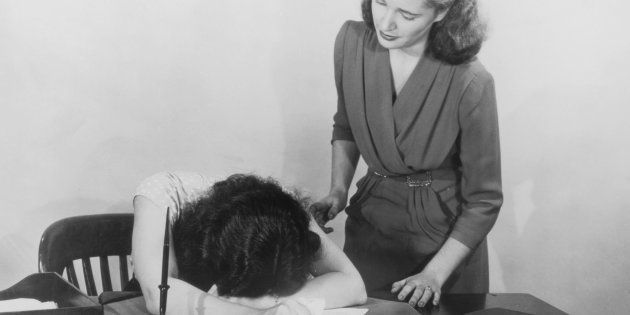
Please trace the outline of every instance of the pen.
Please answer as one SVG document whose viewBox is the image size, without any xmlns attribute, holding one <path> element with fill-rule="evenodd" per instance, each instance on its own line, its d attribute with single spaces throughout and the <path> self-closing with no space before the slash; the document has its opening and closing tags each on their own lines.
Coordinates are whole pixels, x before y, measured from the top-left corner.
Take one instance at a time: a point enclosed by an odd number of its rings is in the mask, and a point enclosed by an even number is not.
<svg viewBox="0 0 630 315">
<path fill-rule="evenodd" d="M 167 208 L 166 218 L 163 250 L 162 265 L 162 271 L 161 284 L 158 286 L 160 291 L 160 299 L 159 314 L 164 315 L 166 310 L 167 294 L 167 290 L 169 289 L 169 285 L 167 283 L 168 270 L 169 250 L 169 226 L 170 208 Z"/>
</svg>

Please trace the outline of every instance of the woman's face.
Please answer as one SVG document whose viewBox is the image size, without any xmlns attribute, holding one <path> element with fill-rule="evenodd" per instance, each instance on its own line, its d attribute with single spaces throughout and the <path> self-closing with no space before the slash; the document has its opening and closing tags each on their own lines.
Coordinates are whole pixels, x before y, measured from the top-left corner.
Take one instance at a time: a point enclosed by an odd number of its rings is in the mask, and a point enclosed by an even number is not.
<svg viewBox="0 0 630 315">
<path fill-rule="evenodd" d="M 422 53 L 432 24 L 442 19 L 446 13 L 446 10 L 438 13 L 434 8 L 430 7 L 426 4 L 426 0 L 371 0 L 373 20 L 379 43 L 384 47 L 388 49 L 411 49 L 415 52 Z M 415 51 L 416 48 L 421 51 Z"/>
</svg>

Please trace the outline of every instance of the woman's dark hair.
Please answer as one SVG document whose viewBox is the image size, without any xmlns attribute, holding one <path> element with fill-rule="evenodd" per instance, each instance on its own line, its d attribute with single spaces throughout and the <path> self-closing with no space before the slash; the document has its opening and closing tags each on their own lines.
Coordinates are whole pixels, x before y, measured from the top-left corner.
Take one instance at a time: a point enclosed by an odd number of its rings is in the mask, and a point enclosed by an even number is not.
<svg viewBox="0 0 630 315">
<path fill-rule="evenodd" d="M 309 218 L 302 199 L 284 191 L 273 179 L 265 179 L 252 175 L 243 175 L 237 174 L 214 184 L 210 192 L 195 203 L 180 211 L 181 215 L 175 220 L 172 230 L 179 278 L 207 292 L 213 284 L 217 285 L 219 295 L 250 297 L 258 297 L 266 294 L 284 296 L 296 292 L 306 281 L 320 247 L 320 237 L 309 229 Z"/>
<path fill-rule="evenodd" d="M 437 12 L 448 11 L 445 17 L 432 25 L 427 43 L 427 52 L 432 54 L 436 58 L 451 64 L 460 64 L 468 61 L 476 55 L 480 50 L 486 35 L 486 25 L 479 16 L 477 0 L 424 0 L 428 6 L 434 8 Z M 373 18 L 371 8 L 372 0 L 362 0 L 361 6 L 363 19 L 370 28 L 374 29 Z"/>
</svg>

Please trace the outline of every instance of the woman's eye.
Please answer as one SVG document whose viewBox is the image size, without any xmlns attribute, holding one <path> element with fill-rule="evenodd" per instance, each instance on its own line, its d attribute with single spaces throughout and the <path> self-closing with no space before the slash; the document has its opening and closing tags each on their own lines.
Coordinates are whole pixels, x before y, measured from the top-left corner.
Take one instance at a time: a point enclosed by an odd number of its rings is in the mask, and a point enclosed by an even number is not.
<svg viewBox="0 0 630 315">
<path fill-rule="evenodd" d="M 387 4 L 383 1 L 375 1 L 376 4 L 383 6 L 384 6 Z"/>
<path fill-rule="evenodd" d="M 402 17 L 406 20 L 407 20 L 411 21 L 416 19 L 418 17 L 416 16 L 409 15 L 405 14 L 402 14 Z"/>
</svg>

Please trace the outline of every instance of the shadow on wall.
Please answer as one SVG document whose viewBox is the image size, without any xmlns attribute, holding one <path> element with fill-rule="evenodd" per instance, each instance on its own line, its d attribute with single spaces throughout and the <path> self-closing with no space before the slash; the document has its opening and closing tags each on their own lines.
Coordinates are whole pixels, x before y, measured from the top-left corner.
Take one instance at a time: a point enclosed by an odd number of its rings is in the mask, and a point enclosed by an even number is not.
<svg viewBox="0 0 630 315">
<path fill-rule="evenodd" d="M 629 296 L 627 285 L 630 281 L 628 273 L 630 253 L 629 241 L 619 237 L 628 231 L 630 221 L 629 202 L 621 197 L 627 194 L 630 178 L 626 164 L 630 157 L 628 149 L 614 150 L 620 146 L 627 148 L 630 129 L 624 122 L 625 105 L 618 103 L 625 98 L 603 86 L 557 86 L 538 90 L 502 123 L 502 145 L 506 199 L 500 218 L 493 232 L 505 286 L 507 292 L 526 292 L 540 297 L 570 313 L 628 313 L 630 308 L 620 311 Z M 601 104 L 606 104 L 607 115 L 603 113 Z M 597 302 L 584 304 L 584 300 Z M 584 305 L 593 308 L 584 310 Z"/>
<path fill-rule="evenodd" d="M 131 202 L 127 200 L 113 203 L 97 199 L 79 199 L 58 200 L 21 214 L 27 220 L 21 220 L 14 230 L 0 237 L 0 255 L 2 259 L 0 265 L 0 289 L 9 287 L 28 275 L 38 272 L 37 261 L 39 242 L 44 230 L 55 221 L 71 216 L 105 213 L 111 213 L 132 212 Z"/>
</svg>

